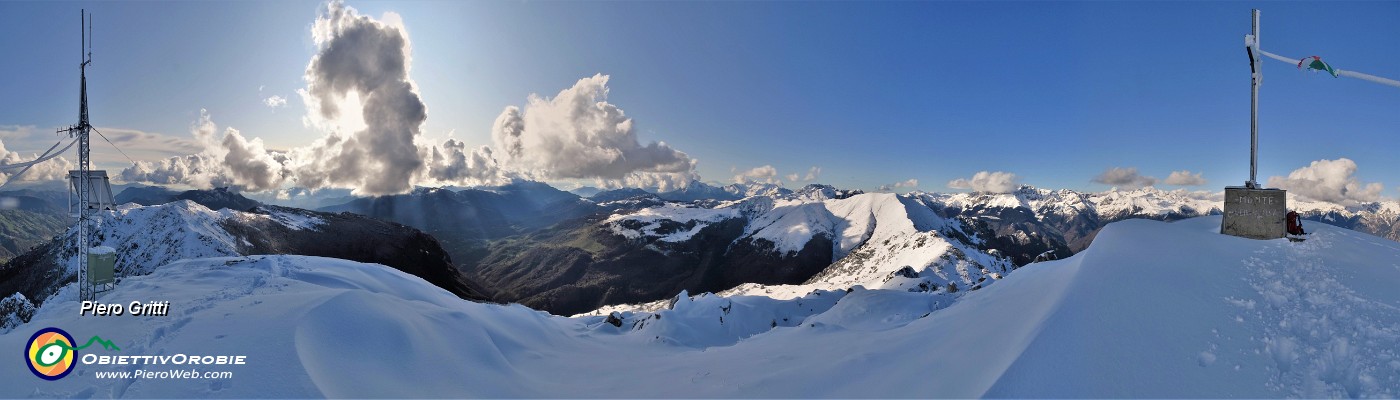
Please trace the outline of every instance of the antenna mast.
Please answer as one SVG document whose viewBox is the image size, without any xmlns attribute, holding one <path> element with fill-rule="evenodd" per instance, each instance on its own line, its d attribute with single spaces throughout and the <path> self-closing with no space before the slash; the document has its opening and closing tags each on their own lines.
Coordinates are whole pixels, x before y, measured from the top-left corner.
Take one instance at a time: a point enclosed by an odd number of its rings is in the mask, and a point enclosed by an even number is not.
<svg viewBox="0 0 1400 400">
<path fill-rule="evenodd" d="M 91 197 L 92 193 L 89 136 L 92 127 L 89 120 L 89 110 L 86 89 L 85 69 L 91 62 L 91 20 L 83 9 L 80 16 L 80 29 L 81 45 L 79 122 L 64 129 L 60 129 L 58 133 L 66 133 L 71 137 L 77 137 L 79 148 L 79 170 L 69 172 L 71 190 L 77 191 L 78 201 L 76 212 L 78 231 L 77 236 L 78 280 L 80 301 L 95 300 L 96 293 L 89 283 L 88 269 L 89 265 L 88 255 L 90 247 L 89 234 L 93 231 L 97 209 L 91 206 Z M 85 24 L 88 32 L 82 32 Z"/>
</svg>

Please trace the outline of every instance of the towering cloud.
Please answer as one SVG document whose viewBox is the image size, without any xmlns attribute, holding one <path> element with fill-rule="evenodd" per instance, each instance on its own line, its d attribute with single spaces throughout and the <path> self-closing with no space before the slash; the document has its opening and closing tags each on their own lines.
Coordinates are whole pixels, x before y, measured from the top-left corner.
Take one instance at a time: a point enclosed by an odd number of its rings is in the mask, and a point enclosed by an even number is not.
<svg viewBox="0 0 1400 400">
<path fill-rule="evenodd" d="M 1020 184 L 1018 176 L 1012 173 L 999 171 L 981 171 L 976 173 L 970 178 L 960 178 L 948 182 L 947 187 L 955 189 L 968 189 L 978 192 L 1003 193 L 1008 193 L 1018 188 Z"/>
<path fill-rule="evenodd" d="M 1288 190 L 1292 194 L 1315 200 L 1346 204 L 1357 202 L 1369 202 L 1379 200 L 1384 186 L 1380 183 L 1363 184 L 1354 176 L 1357 170 L 1357 163 L 1344 157 L 1336 160 L 1315 160 L 1308 166 L 1294 170 L 1286 177 L 1273 176 L 1269 178 L 1268 185 Z"/>
<path fill-rule="evenodd" d="M 424 160 L 415 141 L 427 116 L 427 109 L 409 76 L 410 50 L 408 37 L 402 27 L 359 15 L 356 10 L 332 1 L 323 8 L 311 31 L 320 52 L 312 58 L 304 76 L 308 87 L 300 92 L 309 109 L 308 120 L 331 130 L 328 136 L 305 148 L 293 152 L 291 165 L 300 185 L 312 188 L 323 186 L 355 187 L 359 194 L 401 193 L 410 190 L 414 178 L 425 166 Z M 323 122 L 341 120 L 343 116 L 363 121 L 364 127 L 328 124 Z M 391 13 L 386 18 L 396 22 L 399 18 Z"/>
<path fill-rule="evenodd" d="M 240 131 L 229 127 L 220 137 L 207 111 L 203 110 L 191 133 L 202 147 L 200 153 L 152 162 L 139 162 L 119 174 L 123 180 L 198 186 L 232 186 L 251 191 L 272 190 L 288 182 L 310 189 L 330 186 L 354 188 L 356 193 L 369 195 L 407 192 L 425 172 L 425 157 L 437 153 L 444 166 L 450 168 L 453 148 L 421 148 L 415 141 L 428 112 L 408 74 L 411 62 L 408 36 L 399 24 L 378 21 L 336 1 L 323 6 L 311 30 L 319 50 L 305 70 L 306 88 L 298 92 L 308 107 L 307 124 L 323 130 L 326 134 L 308 146 L 281 152 L 268 151 L 260 138 L 246 139 Z M 280 106 L 285 102 L 269 99 L 268 106 Z M 437 176 L 463 175 L 458 172 L 439 172 Z M 385 19 L 392 22 L 399 18 L 390 12 Z"/>
</svg>

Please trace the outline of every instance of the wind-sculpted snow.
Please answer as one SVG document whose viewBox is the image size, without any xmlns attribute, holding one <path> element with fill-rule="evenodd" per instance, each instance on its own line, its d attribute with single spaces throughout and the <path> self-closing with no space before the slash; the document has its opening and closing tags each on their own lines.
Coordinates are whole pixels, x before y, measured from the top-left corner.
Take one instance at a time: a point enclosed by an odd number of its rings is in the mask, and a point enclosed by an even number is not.
<svg viewBox="0 0 1400 400">
<path fill-rule="evenodd" d="M 1400 244 L 1321 225 L 1307 242 L 1257 241 L 1218 234 L 1218 216 L 1168 223 L 1136 219 L 1109 225 L 1090 248 L 1068 259 L 1032 264 L 981 290 L 951 293 L 886 290 L 819 291 L 784 300 L 763 296 L 681 295 L 653 310 L 565 318 L 520 307 L 466 302 L 419 279 L 383 266 L 312 257 L 264 256 L 185 260 L 130 279 L 101 298 L 109 303 L 161 297 L 173 302 L 171 317 L 97 319 L 77 316 L 76 302 L 45 302 L 31 322 L 0 336 L 0 348 L 18 348 L 38 328 L 55 325 L 82 335 L 98 333 L 120 346 L 124 355 L 188 353 L 241 354 L 249 358 L 232 379 L 146 380 L 96 379 L 96 371 L 142 368 L 80 365 L 75 373 L 55 383 L 36 379 L 18 362 L 0 363 L 0 397 L 611 397 L 957 397 L 1071 398 L 1180 397 L 1394 397 L 1400 393 L 1400 293 Z"/>
</svg>

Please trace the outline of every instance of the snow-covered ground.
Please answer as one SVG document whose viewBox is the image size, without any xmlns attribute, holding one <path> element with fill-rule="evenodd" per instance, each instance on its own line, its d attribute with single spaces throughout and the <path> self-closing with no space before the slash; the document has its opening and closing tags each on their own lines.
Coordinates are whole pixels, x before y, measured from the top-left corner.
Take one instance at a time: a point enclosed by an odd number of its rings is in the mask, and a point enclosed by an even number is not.
<svg viewBox="0 0 1400 400">
<path fill-rule="evenodd" d="M 1172 223 L 1132 219 L 1107 226 L 1087 251 L 1063 260 L 1031 264 L 980 290 L 954 293 L 887 290 L 820 291 L 786 301 L 758 296 L 681 296 L 667 310 L 619 313 L 618 328 L 601 316 L 563 318 L 524 308 L 466 302 L 413 276 L 373 264 L 301 256 L 256 256 L 179 261 L 126 281 L 102 301 L 171 300 L 171 317 L 79 317 L 76 302 L 46 302 L 30 323 L 0 337 L 0 349 L 21 349 L 31 333 L 52 325 L 81 337 L 100 335 L 119 344 L 121 352 L 87 351 L 106 355 L 235 354 L 248 356 L 248 365 L 227 367 L 236 374 L 227 380 L 97 380 L 95 372 L 143 368 L 78 365 L 75 373 L 54 383 L 37 379 L 18 360 L 0 363 L 0 397 L 1092 397 L 1397 397 L 1400 385 L 1400 243 L 1315 223 L 1308 242 L 1258 241 L 1218 235 L 1219 217 L 1204 217 Z"/>
</svg>

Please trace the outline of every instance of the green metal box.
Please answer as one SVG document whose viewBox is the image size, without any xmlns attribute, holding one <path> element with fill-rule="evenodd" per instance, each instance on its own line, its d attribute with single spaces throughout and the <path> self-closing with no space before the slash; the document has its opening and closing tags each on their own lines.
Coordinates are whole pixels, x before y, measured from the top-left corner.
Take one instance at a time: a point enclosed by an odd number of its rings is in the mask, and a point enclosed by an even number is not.
<svg viewBox="0 0 1400 400">
<path fill-rule="evenodd" d="M 99 247 L 91 250 L 88 254 L 88 276 L 90 284 L 94 285 L 114 283 L 114 269 L 116 258 L 116 253 L 109 248 L 103 248 Z"/>
</svg>

